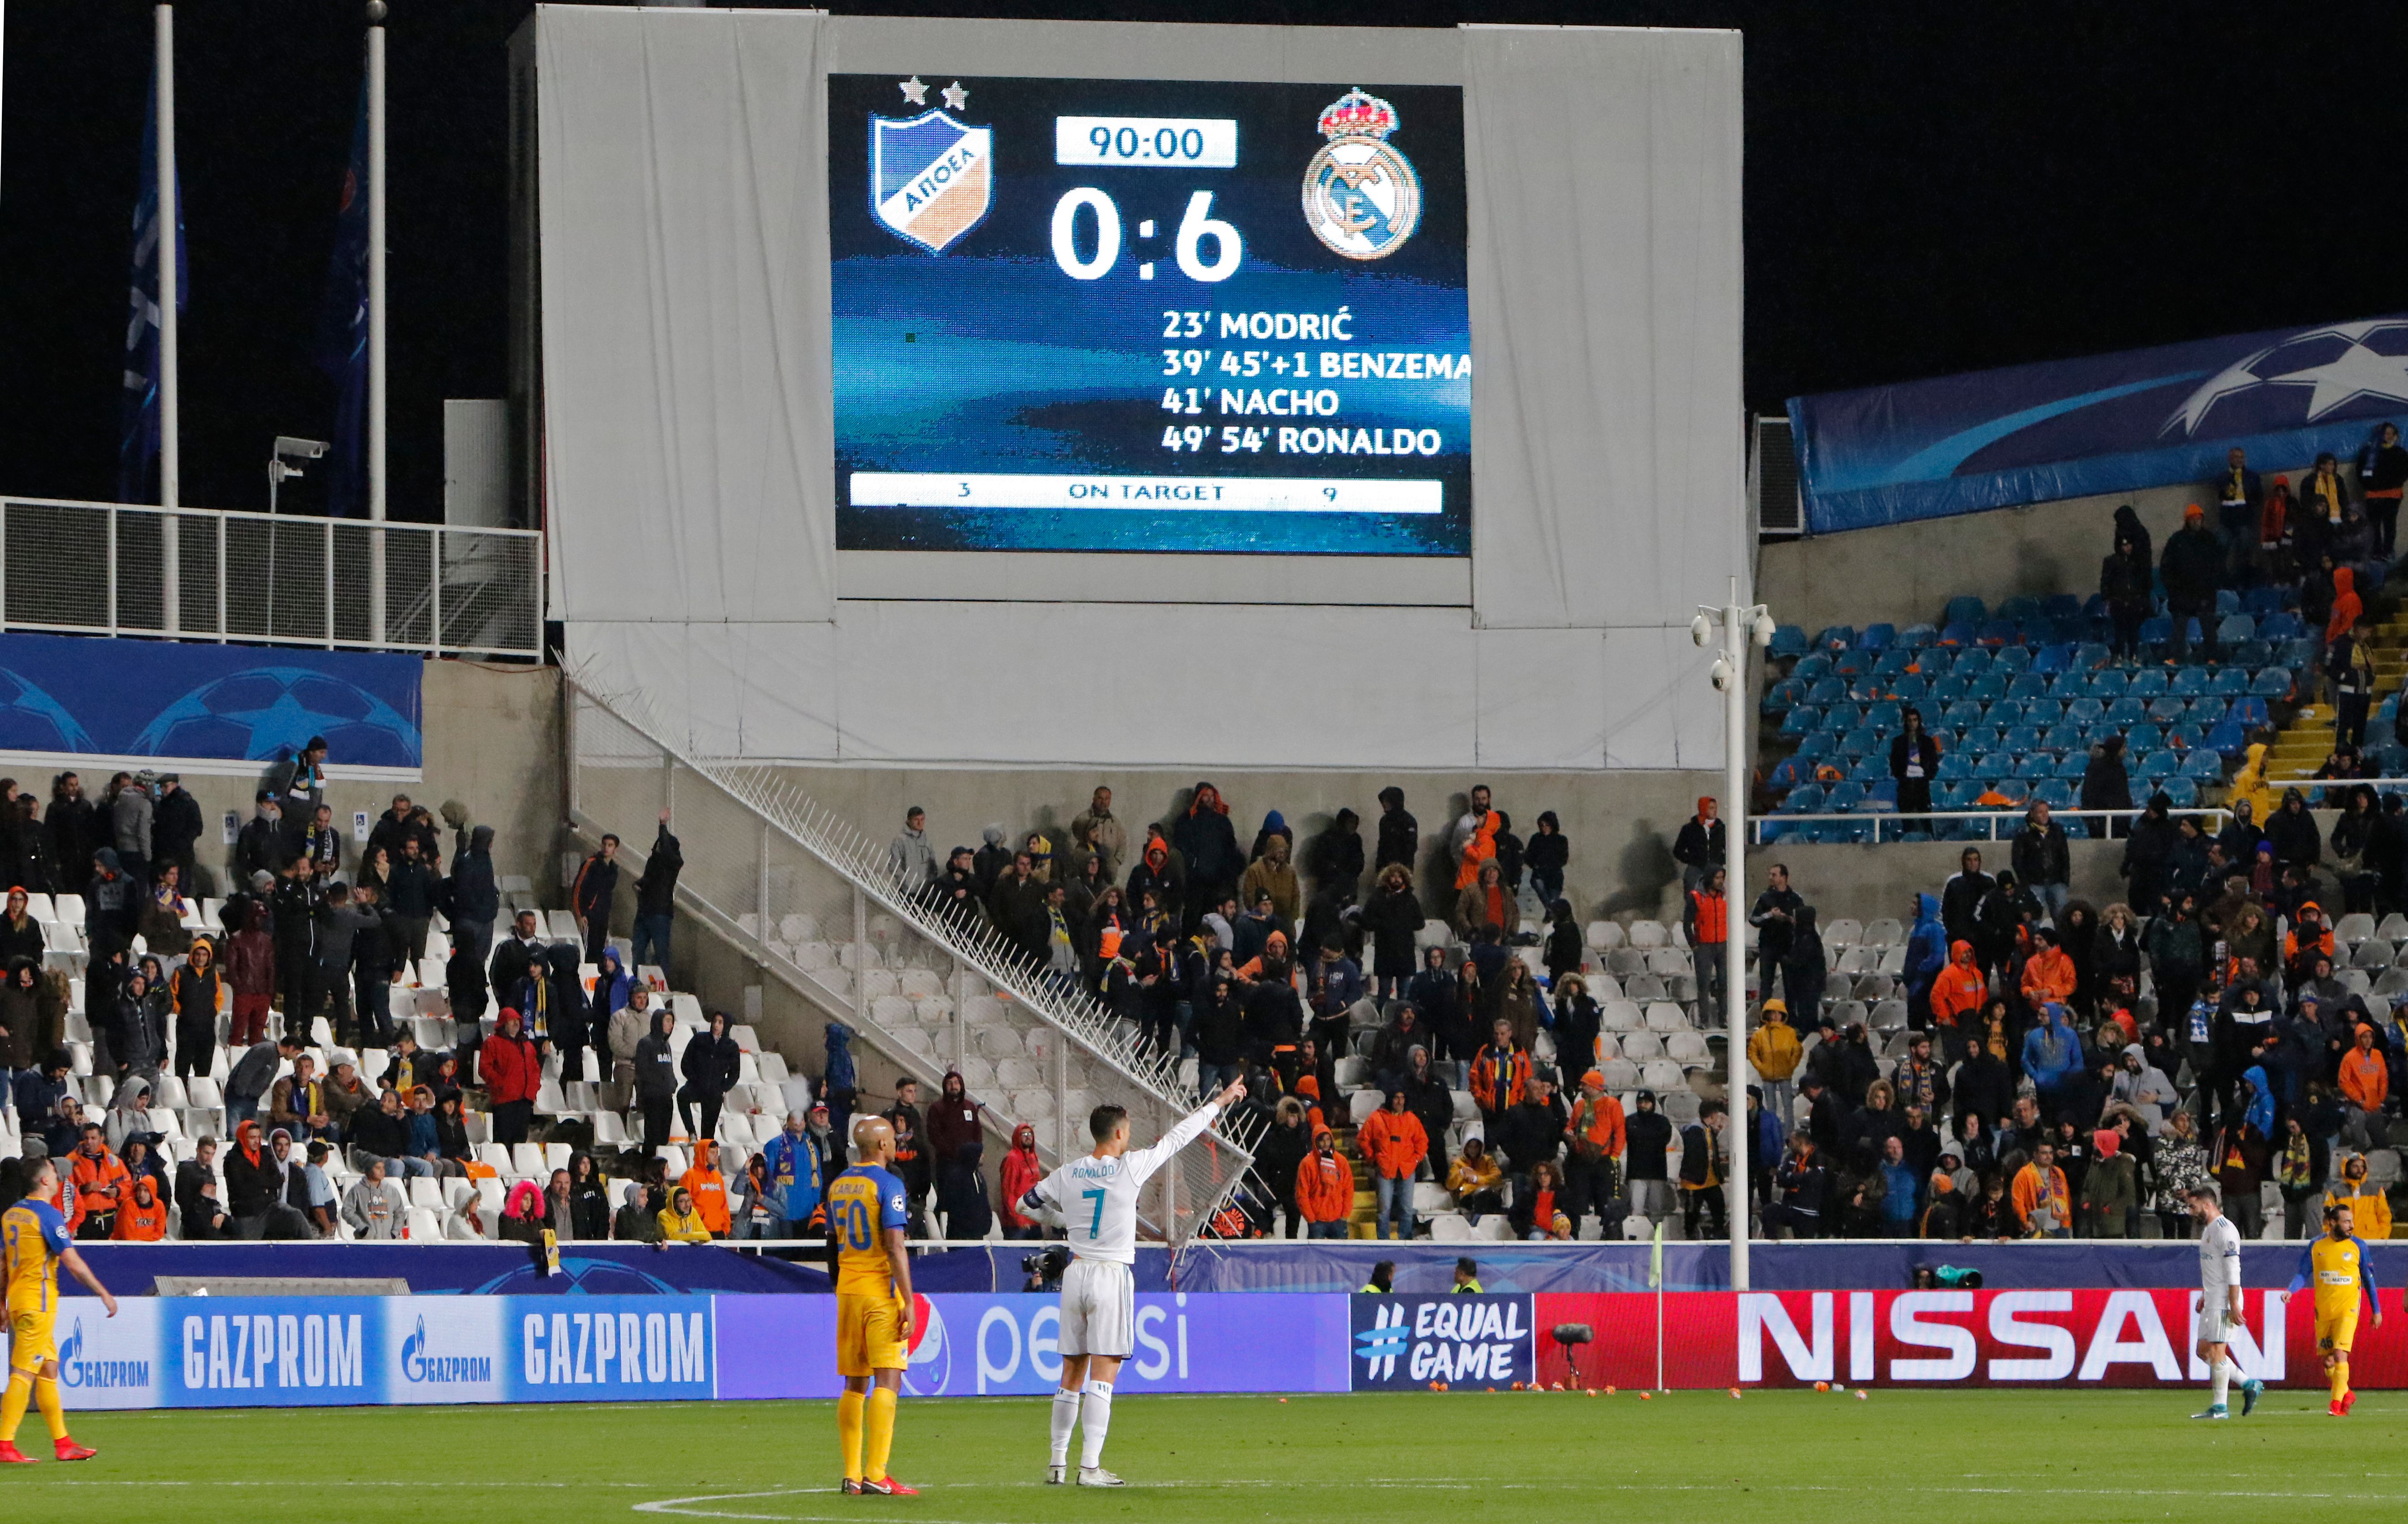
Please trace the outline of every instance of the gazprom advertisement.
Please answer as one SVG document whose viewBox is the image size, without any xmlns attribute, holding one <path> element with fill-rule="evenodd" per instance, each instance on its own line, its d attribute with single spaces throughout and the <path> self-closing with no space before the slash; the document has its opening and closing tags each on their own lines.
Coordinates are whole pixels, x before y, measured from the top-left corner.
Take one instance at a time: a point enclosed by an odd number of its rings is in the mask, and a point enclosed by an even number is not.
<svg viewBox="0 0 2408 1524">
<path fill-rule="evenodd" d="M 1469 553 L 1471 366 L 1461 90 L 1434 86 L 838 75 L 829 77 L 835 459 L 838 548 L 857 550 L 1182 551 L 1464 556 Z"/>
</svg>

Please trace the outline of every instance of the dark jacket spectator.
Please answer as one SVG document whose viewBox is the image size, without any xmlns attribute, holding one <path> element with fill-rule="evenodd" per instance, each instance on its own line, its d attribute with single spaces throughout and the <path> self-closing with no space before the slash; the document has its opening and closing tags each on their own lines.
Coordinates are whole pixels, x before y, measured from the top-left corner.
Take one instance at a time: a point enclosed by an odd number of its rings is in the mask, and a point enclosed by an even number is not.
<svg viewBox="0 0 2408 1524">
<path fill-rule="evenodd" d="M 2273 846 L 2276 863 L 2286 866 L 2316 864 L 2321 857 L 2321 835 L 2312 814 L 2307 810 L 2304 795 L 2295 788 L 2285 791 L 2280 805 L 2264 825 L 2265 839 Z"/>
<path fill-rule="evenodd" d="M 480 824 L 469 832 L 455 833 L 455 850 L 449 884 L 451 904 L 448 914 L 454 921 L 489 926 L 498 918 L 500 907 L 499 892 L 491 856 L 494 829 Z"/>
<path fill-rule="evenodd" d="M 1668 1152 L 1675 1137 L 1670 1119 L 1655 1107 L 1653 1092 L 1639 1091 L 1635 1107 L 1626 1117 L 1627 1176 L 1630 1181 L 1663 1181 L 1668 1179 Z"/>
<path fill-rule="evenodd" d="M 638 1097 L 643 1101 L 672 1102 L 679 1087 L 679 1074 L 672 1036 L 673 1017 L 666 1007 L 655 1010 L 652 1032 L 638 1044 L 634 1064 Z"/>
<path fill-rule="evenodd" d="M 1318 886 L 1343 885 L 1350 898 L 1364 874 L 1365 859 L 1359 830 L 1359 818 L 1353 809 L 1340 808 L 1329 827 L 1313 837 L 1306 847 L 1301 865 L 1307 878 Z"/>
<path fill-rule="evenodd" d="M 2011 849 L 2012 868 L 2025 884 L 2035 886 L 2069 883 L 2071 874 L 2070 847 L 2063 827 L 2049 818 L 2046 805 L 2035 805 L 2028 814 L 2026 825 L 2014 835 Z"/>
<path fill-rule="evenodd" d="M 2214 610 L 2214 595 L 2224 569 L 2221 546 L 2205 525 L 2203 512 L 2194 504 L 2186 510 L 2184 528 L 2169 538 L 2159 565 L 2170 609 L 2191 614 Z"/>
<path fill-rule="evenodd" d="M 2123 758 L 2124 745 L 2121 735 L 2111 736 L 2091 748 L 2081 788 L 2080 804 L 2084 810 L 2130 810 L 2133 806 L 2128 771 Z M 2018 865 L 2018 878 L 2024 877 Z"/>
<path fill-rule="evenodd" d="M 1392 786 L 1383 790 L 1378 797 L 1383 811 L 1379 823 L 1373 868 L 1381 870 L 1393 863 L 1399 863 L 1411 870 L 1418 854 L 1418 826 L 1415 818 L 1405 810 L 1403 791 Z"/>
<path fill-rule="evenodd" d="M 680 840 L 669 831 L 667 820 L 659 821 L 656 835 L 636 886 L 636 916 L 666 916 L 674 913 L 676 885 L 683 865 Z"/>
<path fill-rule="evenodd" d="M 1969 847 L 1960 856 L 1960 871 L 1944 882 L 1938 903 L 1939 919 L 1949 944 L 1958 941 L 1977 942 L 1976 926 L 1981 904 L 1994 888 L 1994 879 L 1982 869 L 1980 852 Z"/>
<path fill-rule="evenodd" d="M 1714 866 L 1723 864 L 1726 860 L 1726 824 L 1714 814 L 1715 801 L 1702 796 L 1698 802 L 1698 813 L 1683 823 L 1671 851 L 1675 861 L 1682 864 L 1691 887 Z"/>
<path fill-rule="evenodd" d="M 1233 889 L 1246 867 L 1225 803 L 1211 782 L 1198 782 L 1187 811 L 1173 825 L 1169 841 L 1183 859 L 1188 884 L 1196 890 Z"/>
</svg>

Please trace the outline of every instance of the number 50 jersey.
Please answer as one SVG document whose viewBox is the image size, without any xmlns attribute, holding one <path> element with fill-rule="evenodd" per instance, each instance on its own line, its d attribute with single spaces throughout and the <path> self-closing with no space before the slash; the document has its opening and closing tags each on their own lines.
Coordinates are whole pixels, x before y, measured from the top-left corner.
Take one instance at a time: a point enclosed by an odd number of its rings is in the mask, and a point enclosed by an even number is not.
<svg viewBox="0 0 2408 1524">
<path fill-rule="evenodd" d="M 828 1232 L 837 1247 L 836 1292 L 840 1295 L 889 1296 L 893 1290 L 892 1269 L 888 1257 L 885 1231 L 908 1226 L 906 1188 L 896 1175 L 877 1165 L 855 1164 L 839 1175 L 827 1190 L 826 1203 Z"/>
</svg>

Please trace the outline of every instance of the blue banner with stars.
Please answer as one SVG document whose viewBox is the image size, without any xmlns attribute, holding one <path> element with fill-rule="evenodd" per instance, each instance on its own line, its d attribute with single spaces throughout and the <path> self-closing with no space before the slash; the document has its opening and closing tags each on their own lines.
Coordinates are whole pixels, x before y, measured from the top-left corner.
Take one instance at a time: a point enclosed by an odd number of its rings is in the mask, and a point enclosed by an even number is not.
<svg viewBox="0 0 2408 1524">
<path fill-rule="evenodd" d="M 2207 486 L 2237 446 L 2267 480 L 2330 450 L 2346 467 L 2383 420 L 2408 421 L 2408 314 L 2260 332 L 2059 362 L 2050 362 L 1789 400 L 1807 529 L 1826 533 L 2189 481 Z"/>
<path fill-rule="evenodd" d="M 93 637 L 12 634 L 0 636 L 0 752 L 72 764 L 72 759 L 185 765 L 223 773 L 292 758 L 313 737 L 325 738 L 335 766 L 418 769 L 423 762 L 421 658 L 416 656 Z"/>
</svg>

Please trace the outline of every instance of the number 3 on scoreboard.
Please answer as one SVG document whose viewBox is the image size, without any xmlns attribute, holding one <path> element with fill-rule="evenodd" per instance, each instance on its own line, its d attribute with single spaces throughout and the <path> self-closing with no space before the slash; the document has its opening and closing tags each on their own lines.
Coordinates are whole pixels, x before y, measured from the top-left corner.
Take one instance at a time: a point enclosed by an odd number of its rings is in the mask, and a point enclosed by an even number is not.
<svg viewBox="0 0 2408 1524">
<path fill-rule="evenodd" d="M 1101 1217 L 1106 1192 L 1098 1187 L 1082 1192 L 1082 1199 L 1092 1202 L 1093 1207 L 1089 1235 L 1092 1240 L 1099 1233 Z"/>
</svg>

